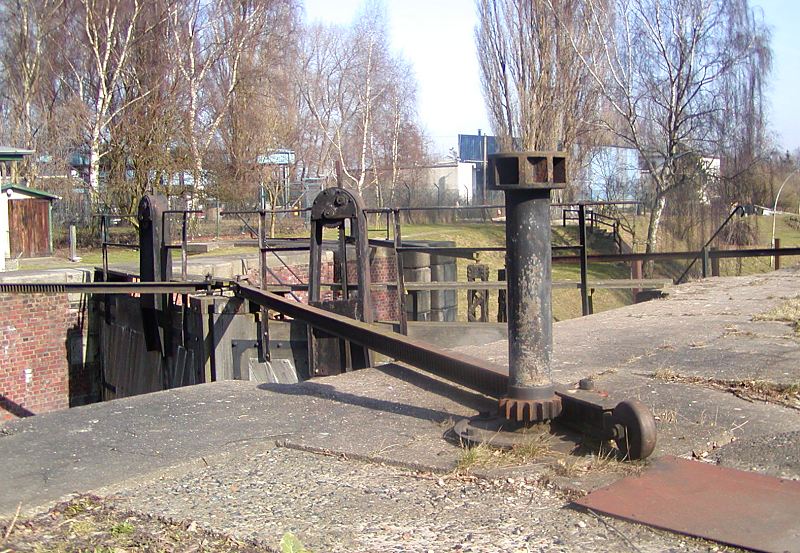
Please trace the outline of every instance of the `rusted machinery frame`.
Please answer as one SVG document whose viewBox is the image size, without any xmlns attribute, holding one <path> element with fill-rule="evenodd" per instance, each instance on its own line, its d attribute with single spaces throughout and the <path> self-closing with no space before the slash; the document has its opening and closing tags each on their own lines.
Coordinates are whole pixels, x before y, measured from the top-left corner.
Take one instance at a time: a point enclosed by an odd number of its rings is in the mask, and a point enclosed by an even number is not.
<svg viewBox="0 0 800 553">
<path fill-rule="evenodd" d="M 379 327 L 304 304 L 286 299 L 281 296 L 236 282 L 233 286 L 237 295 L 258 305 L 264 306 L 292 317 L 324 331 L 363 346 L 392 358 L 489 396 L 498 398 L 507 391 L 508 376 L 505 369 L 476 358 L 451 351 L 446 351 L 435 346 L 389 331 L 384 330 Z"/>
</svg>

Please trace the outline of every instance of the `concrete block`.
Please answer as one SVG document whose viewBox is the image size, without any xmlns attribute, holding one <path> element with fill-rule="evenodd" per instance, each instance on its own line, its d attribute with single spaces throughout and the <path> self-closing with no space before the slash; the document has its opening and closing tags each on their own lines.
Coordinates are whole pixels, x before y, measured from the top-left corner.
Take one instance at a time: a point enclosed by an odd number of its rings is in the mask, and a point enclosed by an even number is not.
<svg viewBox="0 0 800 553">
<path fill-rule="evenodd" d="M 454 262 L 450 264 L 431 265 L 431 279 L 433 282 L 450 281 L 457 281 L 457 268 Z"/>
<path fill-rule="evenodd" d="M 431 293 L 431 309 L 441 309 L 447 307 L 445 303 L 446 300 L 445 295 L 445 291 L 441 290 L 432 290 Z"/>
<path fill-rule="evenodd" d="M 438 322 L 455 322 L 457 317 L 457 309 L 453 308 L 448 308 L 444 309 L 432 309 L 430 313 L 431 315 L 431 321 Z"/>
<path fill-rule="evenodd" d="M 422 312 L 417 315 L 416 321 L 429 322 L 431 321 L 431 313 L 432 312 L 428 311 L 426 312 Z"/>
<path fill-rule="evenodd" d="M 425 282 L 423 283 L 431 282 L 431 271 L 430 267 L 421 268 L 413 269 L 404 268 L 403 272 L 404 280 L 407 282 Z"/>
<path fill-rule="evenodd" d="M 414 303 L 414 296 L 416 296 L 417 312 L 426 312 L 431 310 L 431 291 L 409 291 L 405 298 L 406 313 L 413 313 Z"/>
<path fill-rule="evenodd" d="M 404 268 L 412 269 L 427 268 L 430 266 L 430 254 L 418 252 L 403 252 L 402 255 Z"/>
<path fill-rule="evenodd" d="M 249 380 L 258 383 L 268 383 L 293 384 L 299 382 L 296 370 L 291 360 L 287 359 L 274 359 L 269 362 L 259 362 L 257 358 L 249 358 Z"/>
</svg>

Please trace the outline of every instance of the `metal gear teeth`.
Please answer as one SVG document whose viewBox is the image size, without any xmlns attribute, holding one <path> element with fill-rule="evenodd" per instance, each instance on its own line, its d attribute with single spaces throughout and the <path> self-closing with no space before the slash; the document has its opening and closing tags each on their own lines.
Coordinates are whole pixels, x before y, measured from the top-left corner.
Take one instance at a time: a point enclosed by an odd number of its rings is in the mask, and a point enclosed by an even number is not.
<svg viewBox="0 0 800 553">
<path fill-rule="evenodd" d="M 525 400 L 506 397 L 500 399 L 499 404 L 499 411 L 502 416 L 509 420 L 520 422 L 539 422 L 556 418 L 562 412 L 562 405 L 560 396 L 555 395 L 551 398 L 540 400 Z"/>
</svg>

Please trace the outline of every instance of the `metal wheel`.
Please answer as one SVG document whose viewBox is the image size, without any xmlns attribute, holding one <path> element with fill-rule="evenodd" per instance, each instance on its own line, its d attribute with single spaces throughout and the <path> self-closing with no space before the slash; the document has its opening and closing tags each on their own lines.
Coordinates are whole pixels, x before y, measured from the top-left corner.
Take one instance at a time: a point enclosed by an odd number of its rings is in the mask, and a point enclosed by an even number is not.
<svg viewBox="0 0 800 553">
<path fill-rule="evenodd" d="M 656 443 L 656 424 L 653 415 L 645 405 L 637 400 L 625 400 L 617 405 L 612 412 L 614 422 L 624 427 L 625 431 L 620 437 L 615 439 L 616 446 L 628 459 L 633 460 L 643 459 L 647 457 L 654 451 Z"/>
</svg>

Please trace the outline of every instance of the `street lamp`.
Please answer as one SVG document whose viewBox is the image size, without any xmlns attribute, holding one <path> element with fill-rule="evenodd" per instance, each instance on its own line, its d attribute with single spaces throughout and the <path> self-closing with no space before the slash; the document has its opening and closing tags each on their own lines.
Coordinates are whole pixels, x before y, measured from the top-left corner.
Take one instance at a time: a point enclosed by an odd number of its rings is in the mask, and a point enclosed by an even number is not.
<svg viewBox="0 0 800 553">
<path fill-rule="evenodd" d="M 800 171 L 800 167 L 797 167 L 787 176 L 780 186 L 776 195 L 773 207 L 772 216 L 773 214 L 772 231 L 771 246 L 774 250 L 775 246 L 776 217 L 777 204 L 781 193 L 784 187 L 793 175 Z M 774 266 L 774 255 L 773 257 L 773 268 Z"/>
</svg>

